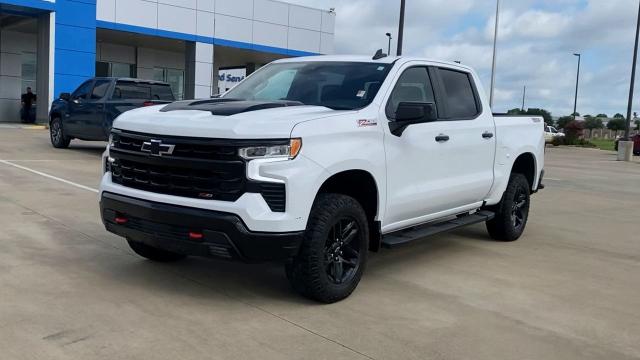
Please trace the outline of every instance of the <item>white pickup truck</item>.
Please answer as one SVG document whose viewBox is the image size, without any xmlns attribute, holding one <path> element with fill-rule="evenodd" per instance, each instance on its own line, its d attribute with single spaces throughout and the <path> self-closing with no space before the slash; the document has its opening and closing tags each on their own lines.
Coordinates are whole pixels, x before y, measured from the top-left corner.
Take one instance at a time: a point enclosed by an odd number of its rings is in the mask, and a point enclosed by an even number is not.
<svg viewBox="0 0 640 360">
<path fill-rule="evenodd" d="M 134 252 L 154 261 L 174 261 L 189 255 L 234 259 L 249 262 L 278 260 L 285 263 L 286 274 L 294 289 L 309 298 L 329 304 L 349 296 L 362 278 L 369 251 L 397 246 L 457 227 L 485 222 L 490 236 L 503 242 L 519 239 L 527 222 L 531 194 L 542 188 L 544 157 L 544 124 L 542 118 L 527 116 L 493 116 L 474 70 L 459 64 L 404 57 L 320 56 L 279 60 L 260 69 L 220 98 L 181 102 L 133 110 L 120 116 L 115 122 L 104 160 L 104 173 L 100 189 L 101 215 L 107 230 L 126 238 Z"/>
</svg>

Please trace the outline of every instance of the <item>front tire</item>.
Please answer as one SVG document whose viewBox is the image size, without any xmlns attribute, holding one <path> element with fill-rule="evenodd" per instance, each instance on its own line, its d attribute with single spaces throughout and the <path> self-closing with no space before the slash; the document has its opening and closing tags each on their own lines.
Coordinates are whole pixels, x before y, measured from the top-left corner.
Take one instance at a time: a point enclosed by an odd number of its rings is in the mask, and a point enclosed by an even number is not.
<svg viewBox="0 0 640 360">
<path fill-rule="evenodd" d="M 132 250 L 137 254 L 143 257 L 153 261 L 160 262 L 174 262 L 182 259 L 186 257 L 186 255 L 176 253 L 164 250 L 147 245 L 143 243 L 134 241 L 127 239 L 129 245 Z"/>
<path fill-rule="evenodd" d="M 486 226 L 490 236 L 496 240 L 508 242 L 518 240 L 523 233 L 527 223 L 530 205 L 530 186 L 525 176 L 514 172 L 511 176 L 506 190 L 500 203 L 490 209 L 495 212 L 495 218 L 487 222 Z"/>
<path fill-rule="evenodd" d="M 68 148 L 69 144 L 70 144 L 71 138 L 65 135 L 61 119 L 56 117 L 51 120 L 49 129 L 51 142 L 54 148 Z"/>
<path fill-rule="evenodd" d="M 353 197 L 337 194 L 320 194 L 314 205 L 299 253 L 286 267 L 287 276 L 294 290 L 306 297 L 322 303 L 334 303 L 348 297 L 354 290 L 358 284 L 366 267 L 368 248 L 369 232 L 366 214 L 361 205 Z"/>
</svg>

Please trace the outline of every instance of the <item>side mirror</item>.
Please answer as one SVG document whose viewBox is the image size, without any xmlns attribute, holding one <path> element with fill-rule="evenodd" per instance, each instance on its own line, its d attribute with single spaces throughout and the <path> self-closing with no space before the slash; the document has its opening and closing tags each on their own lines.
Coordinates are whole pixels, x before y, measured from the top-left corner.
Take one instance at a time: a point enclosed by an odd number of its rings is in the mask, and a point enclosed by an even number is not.
<svg viewBox="0 0 640 360">
<path fill-rule="evenodd" d="M 408 126 L 423 123 L 437 121 L 437 116 L 434 103 L 418 102 L 400 102 L 397 108 L 395 116 L 395 121 L 389 122 L 390 129 L 393 134 L 400 137 L 404 131 Z"/>
<path fill-rule="evenodd" d="M 68 101 L 71 99 L 71 94 L 66 92 L 64 92 L 59 95 L 59 98 L 63 100 Z"/>
</svg>

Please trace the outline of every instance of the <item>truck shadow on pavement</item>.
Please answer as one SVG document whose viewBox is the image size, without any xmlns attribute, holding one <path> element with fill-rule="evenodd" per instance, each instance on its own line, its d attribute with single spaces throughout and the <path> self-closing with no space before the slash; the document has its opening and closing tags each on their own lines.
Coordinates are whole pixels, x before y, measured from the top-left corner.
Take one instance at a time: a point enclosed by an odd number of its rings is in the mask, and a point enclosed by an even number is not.
<svg viewBox="0 0 640 360">
<path fill-rule="evenodd" d="M 132 254 L 132 259 L 112 270 L 113 280 L 151 292 L 156 296 L 175 295 L 193 297 L 208 301 L 213 305 L 235 300 L 243 303 L 254 304 L 265 300 L 292 304 L 319 305 L 298 295 L 291 289 L 284 273 L 284 265 L 276 263 L 246 264 L 222 260 L 195 258 L 190 258 L 174 263 L 162 264 L 149 261 Z M 440 267 L 442 262 L 456 257 L 485 256 L 485 250 L 472 244 L 477 241 L 486 239 L 487 235 L 483 227 L 473 227 L 451 233 L 434 236 L 393 250 L 383 249 L 378 253 L 369 253 L 369 263 L 362 280 L 362 284 L 401 269 L 405 275 L 408 271 L 418 277 L 435 267 Z"/>
<path fill-rule="evenodd" d="M 100 158 L 106 149 L 106 145 L 102 144 L 98 145 L 80 144 L 74 144 L 72 143 L 66 151 L 80 153 L 93 156 Z"/>
</svg>

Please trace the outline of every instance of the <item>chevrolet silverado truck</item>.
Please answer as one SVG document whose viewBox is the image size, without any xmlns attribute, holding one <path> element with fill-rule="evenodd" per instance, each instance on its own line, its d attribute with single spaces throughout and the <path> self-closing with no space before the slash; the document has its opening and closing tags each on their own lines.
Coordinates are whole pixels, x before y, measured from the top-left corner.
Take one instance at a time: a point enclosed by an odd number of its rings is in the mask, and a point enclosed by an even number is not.
<svg viewBox="0 0 640 360">
<path fill-rule="evenodd" d="M 218 98 L 179 102 L 129 111 L 116 119 L 103 160 L 104 170 L 99 193 L 102 220 L 107 230 L 125 238 L 135 253 L 154 261 L 174 261 L 190 255 L 241 260 L 246 262 L 277 261 L 284 263 L 285 273 L 295 291 L 316 301 L 332 304 L 352 294 L 364 273 L 369 253 L 401 245 L 462 226 L 485 223 L 490 237 L 500 241 L 514 241 L 522 235 L 529 217 L 530 195 L 541 189 L 544 170 L 544 121 L 538 116 L 493 116 L 476 73 L 469 67 L 454 63 L 404 57 L 319 56 L 279 60 L 267 65 Z"/>
<path fill-rule="evenodd" d="M 85 81 L 72 93 L 62 93 L 52 104 L 49 116 L 50 143 L 56 148 L 67 148 L 73 138 L 94 141 L 107 141 L 114 119 L 124 112 L 136 108 L 172 102 L 175 98 L 168 83 L 128 78 L 109 78 L 99 77 Z"/>
</svg>

